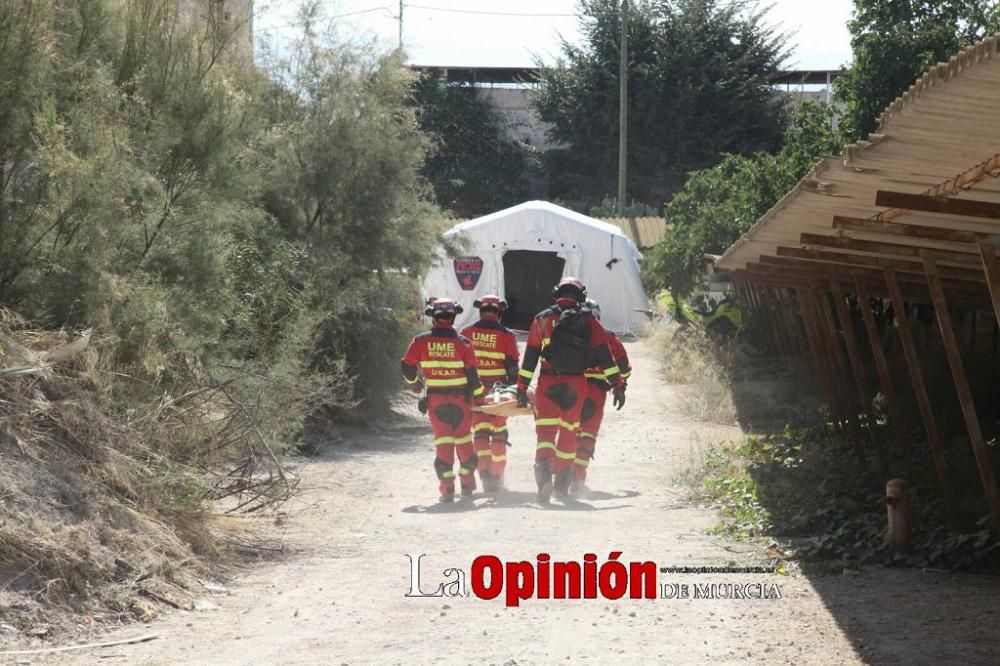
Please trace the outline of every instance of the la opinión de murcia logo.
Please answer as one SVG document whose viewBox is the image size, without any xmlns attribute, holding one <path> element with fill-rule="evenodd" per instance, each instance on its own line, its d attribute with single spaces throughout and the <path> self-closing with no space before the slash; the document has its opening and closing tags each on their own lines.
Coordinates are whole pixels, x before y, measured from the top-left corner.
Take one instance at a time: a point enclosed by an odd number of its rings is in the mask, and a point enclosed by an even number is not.
<svg viewBox="0 0 1000 666">
<path fill-rule="evenodd" d="M 653 562 L 621 562 L 622 551 L 612 551 L 602 563 L 594 553 L 585 554 L 582 562 L 572 561 L 553 562 L 547 553 L 538 554 L 535 561 L 504 562 L 494 555 L 480 555 L 473 560 L 469 573 L 457 567 L 446 568 L 441 572 L 444 579 L 433 592 L 427 593 L 422 585 L 422 560 L 427 554 L 405 554 L 410 563 L 410 589 L 404 596 L 414 598 L 449 598 L 474 596 L 488 601 L 503 596 L 506 607 L 514 607 L 529 599 L 672 599 L 781 599 L 780 587 L 774 582 L 670 583 L 657 581 L 658 573 L 670 571 L 677 568 L 660 568 Z M 695 569 L 691 572 L 734 573 L 748 573 L 748 568 L 711 567 Z M 757 568 L 761 574 L 767 572 L 762 568 Z"/>
</svg>

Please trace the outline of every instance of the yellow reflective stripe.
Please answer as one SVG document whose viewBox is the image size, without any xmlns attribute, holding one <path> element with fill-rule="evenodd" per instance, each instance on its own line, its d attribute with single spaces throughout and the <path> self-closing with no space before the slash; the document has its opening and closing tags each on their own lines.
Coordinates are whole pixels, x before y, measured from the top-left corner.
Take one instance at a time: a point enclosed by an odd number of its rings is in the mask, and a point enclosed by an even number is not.
<svg viewBox="0 0 1000 666">
<path fill-rule="evenodd" d="M 581 431 L 578 435 L 579 438 L 596 439 L 596 435 L 587 432 L 583 432 Z"/>
<path fill-rule="evenodd" d="M 418 376 L 412 379 L 412 380 L 404 376 L 404 381 L 411 385 L 416 384 L 419 380 Z"/>
<path fill-rule="evenodd" d="M 556 418 L 544 418 L 540 419 L 536 419 L 535 424 L 537 426 L 556 426 L 560 424 L 560 419 Z"/>
<path fill-rule="evenodd" d="M 569 430 L 575 430 L 579 428 L 580 424 L 579 422 L 575 423 L 569 423 L 559 418 L 558 423 L 560 426 Z"/>
<path fill-rule="evenodd" d="M 556 449 L 555 444 L 552 442 L 538 442 L 536 449 Z"/>
<path fill-rule="evenodd" d="M 520 376 L 529 380 L 533 378 L 534 372 L 523 368 L 518 371 Z"/>
<path fill-rule="evenodd" d="M 605 369 L 604 374 L 606 378 L 610 378 L 616 375 L 621 373 L 617 366 L 613 366 Z"/>
<path fill-rule="evenodd" d="M 484 456 L 489 455 L 491 454 L 489 449 L 483 449 L 476 451 L 476 455 L 479 456 Z"/>
<path fill-rule="evenodd" d="M 460 360 L 456 361 L 421 361 L 420 366 L 423 368 L 461 368 L 465 367 L 465 363 Z"/>
<path fill-rule="evenodd" d="M 550 344 L 551 338 L 543 338 L 542 341 L 542 347 L 546 347 Z"/>
<path fill-rule="evenodd" d="M 455 473 L 452 469 L 443 473 L 442 474 L 442 478 L 449 479 L 449 478 L 453 478 L 455 477 Z"/>
<path fill-rule="evenodd" d="M 444 387 L 461 386 L 466 385 L 468 381 L 466 377 L 458 377 L 460 378 L 448 379 L 427 379 L 424 383 L 429 387 Z"/>
<path fill-rule="evenodd" d="M 460 438 L 455 438 L 455 443 L 456 445 L 468 443 L 471 443 L 473 439 L 473 435 L 471 433 L 467 435 Z"/>
<path fill-rule="evenodd" d="M 502 433 L 507 431 L 508 430 L 507 426 L 492 426 L 492 431 L 495 433 Z"/>
<path fill-rule="evenodd" d="M 506 354 L 503 352 L 494 352 L 476 349 L 475 348 L 474 352 L 476 356 L 484 358 L 504 360 L 506 358 Z"/>
<path fill-rule="evenodd" d="M 481 383 L 473 392 L 474 396 L 479 396 L 485 394 L 485 388 Z"/>
<path fill-rule="evenodd" d="M 596 379 L 601 380 L 605 379 L 605 375 L 603 374 L 591 373 L 585 373 L 585 378 L 592 379 Z"/>
<path fill-rule="evenodd" d="M 475 432 L 486 431 L 493 431 L 493 426 L 489 423 L 480 423 L 475 425 L 473 429 Z"/>
<path fill-rule="evenodd" d="M 493 457 L 492 455 L 492 462 L 501 462 L 506 461 L 507 458 L 506 455 L 502 455 L 498 456 L 494 455 Z"/>
<path fill-rule="evenodd" d="M 462 475 L 467 475 L 471 474 L 474 470 L 475 469 L 469 469 L 464 467 L 460 467 L 459 470 L 459 474 Z"/>
<path fill-rule="evenodd" d="M 628 379 L 631 375 L 631 371 L 623 373 L 622 374 L 622 378 L 624 379 Z"/>
<path fill-rule="evenodd" d="M 455 444 L 455 438 L 448 436 L 446 437 L 440 437 L 435 439 L 433 443 L 437 446 L 440 445 L 451 444 Z"/>
<path fill-rule="evenodd" d="M 477 374 L 481 377 L 501 377 L 506 375 L 507 371 L 501 367 L 496 369 L 479 369 Z"/>
<path fill-rule="evenodd" d="M 576 454 L 575 452 L 564 452 L 557 449 L 556 452 L 556 456 L 561 459 L 567 460 L 571 460 L 575 458 Z"/>
<path fill-rule="evenodd" d="M 588 467 L 589 465 L 589 460 L 579 459 L 581 458 L 577 458 L 574 460 L 574 464 L 579 465 L 583 467 Z"/>
</svg>

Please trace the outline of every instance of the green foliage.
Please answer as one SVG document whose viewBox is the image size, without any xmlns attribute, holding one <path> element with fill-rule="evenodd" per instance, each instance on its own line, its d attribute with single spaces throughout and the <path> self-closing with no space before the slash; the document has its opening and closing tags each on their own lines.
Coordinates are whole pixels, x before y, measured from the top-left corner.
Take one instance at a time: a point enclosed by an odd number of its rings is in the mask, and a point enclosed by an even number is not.
<svg viewBox="0 0 1000 666">
<path fill-rule="evenodd" d="M 798 109 L 791 127 L 786 131 L 784 147 L 775 154 L 761 152 L 749 157 L 738 155 L 725 155 L 721 162 L 711 168 L 691 173 L 683 189 L 669 202 L 665 214 L 671 225 L 670 233 L 648 253 L 644 266 L 645 273 L 656 286 L 668 288 L 677 295 L 688 295 L 700 281 L 704 268 L 703 256 L 707 253 L 720 254 L 803 177 L 820 157 L 836 153 L 842 145 L 841 136 L 832 127 L 832 110 L 825 105 L 805 104 Z"/>
<path fill-rule="evenodd" d="M 433 144 L 420 127 L 410 96 L 414 81 L 397 54 L 386 56 L 329 42 L 307 27 L 296 44 L 257 69 L 246 56 L 241 22 L 221 20 L 215 0 L 201 0 L 192 12 L 180 12 L 176 0 L 33 0 L 0 4 L 0 246 L 0 302 L 47 326 L 95 327 L 107 342 L 102 356 L 117 370 L 138 378 L 153 397 L 161 394 L 192 365 L 232 383 L 232 395 L 256 408 L 267 434 L 293 441 L 306 416 L 325 402 L 380 404 L 399 382 L 387 380 L 389 359 L 402 351 L 415 276 L 432 253 L 439 214 L 421 170 Z M 142 400 L 132 385 L 120 393 L 126 399 Z"/>
<path fill-rule="evenodd" d="M 927 69 L 938 62 L 946 61 L 963 47 L 1000 30 L 1000 6 L 993 0 L 855 0 L 853 17 L 848 26 L 852 36 L 853 63 L 835 83 L 836 94 L 847 104 L 845 127 L 854 138 L 862 138 L 875 129 L 877 118 L 888 105 L 905 90 Z"/>
<path fill-rule="evenodd" d="M 717 0 L 679 0 L 670 3 L 639 0 L 629 4 L 629 144 L 628 191 L 638 200 L 658 206 L 680 188 L 687 172 L 715 164 L 723 153 L 746 154 L 779 148 L 786 121 L 785 107 L 768 83 L 786 59 L 785 36 L 766 24 L 766 12 L 748 3 Z M 542 119 L 553 124 L 552 138 L 568 147 L 549 154 L 548 165 L 553 195 L 595 204 L 617 188 L 619 95 L 620 2 L 616 0 L 581 0 L 579 8 L 583 46 L 562 43 L 562 58 L 556 67 L 544 70 L 534 103 Z"/>
<path fill-rule="evenodd" d="M 588 215 L 592 217 L 603 218 L 612 218 L 618 216 L 617 207 L 617 198 L 608 196 L 590 209 Z M 656 208 L 632 199 L 625 207 L 624 212 L 625 217 L 655 217 L 659 216 L 659 212 Z"/>
<path fill-rule="evenodd" d="M 723 519 L 712 531 L 736 539 L 765 536 L 784 539 L 794 546 L 782 555 L 786 559 L 802 559 L 807 567 L 824 570 L 823 562 L 833 561 L 838 572 L 843 563 L 887 561 L 884 477 L 878 470 L 860 467 L 844 459 L 850 455 L 825 425 L 786 426 L 783 433 L 766 436 L 750 436 L 739 442 L 722 444 L 707 451 L 701 464 L 686 479 L 696 497 L 719 507 Z M 989 529 L 989 515 L 980 516 L 960 530 L 946 523 L 945 513 L 933 487 L 911 485 L 910 494 L 914 525 L 913 554 L 894 563 L 964 570 L 997 571 L 1000 533 Z M 977 501 L 974 505 L 981 510 L 983 502 Z"/>
<path fill-rule="evenodd" d="M 536 161 L 530 147 L 521 145 L 510 138 L 509 124 L 474 85 L 465 83 L 443 83 L 439 71 L 431 70 L 422 75 L 414 86 L 414 102 L 420 110 L 419 121 L 421 129 L 436 141 L 435 149 L 425 164 L 423 172 L 433 187 L 438 203 L 460 218 L 470 218 L 522 203 L 530 195 L 529 178 Z"/>
</svg>

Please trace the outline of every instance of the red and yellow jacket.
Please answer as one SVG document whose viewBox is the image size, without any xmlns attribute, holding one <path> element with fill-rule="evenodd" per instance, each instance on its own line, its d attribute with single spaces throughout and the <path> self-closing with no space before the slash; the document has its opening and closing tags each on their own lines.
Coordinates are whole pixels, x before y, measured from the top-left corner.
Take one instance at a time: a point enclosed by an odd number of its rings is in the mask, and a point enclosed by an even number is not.
<svg viewBox="0 0 1000 666">
<path fill-rule="evenodd" d="M 608 346 L 613 360 L 619 369 L 622 380 L 626 382 L 629 378 L 632 370 L 628 356 L 624 346 L 616 334 L 610 331 L 606 331 L 608 342 Z M 603 385 L 607 391 L 610 387 L 603 369 L 595 366 L 587 369 L 584 374 L 588 381 Z"/>
<path fill-rule="evenodd" d="M 479 379 L 488 387 L 498 383 L 514 384 L 516 380 L 520 355 L 515 334 L 495 319 L 485 318 L 462 330 L 462 335 L 471 342 L 476 359 Z"/>
<path fill-rule="evenodd" d="M 569 301 L 564 303 L 561 298 L 556 304 L 536 315 L 530 328 L 524 358 L 518 379 L 519 388 L 527 388 L 533 378 L 536 365 L 541 357 L 541 353 L 549 344 L 554 325 L 560 318 L 563 309 L 575 306 L 575 302 Z M 590 326 L 590 339 L 591 353 L 599 372 L 603 373 L 604 380 L 613 387 L 620 386 L 623 382 L 620 369 L 614 361 L 608 345 L 608 336 L 606 331 L 598 320 L 592 314 L 587 315 Z M 546 359 L 541 359 L 541 373 L 545 375 L 553 372 Z"/>
<path fill-rule="evenodd" d="M 451 327 L 435 327 L 428 332 L 415 336 L 411 342 L 401 362 L 402 373 L 407 383 L 414 387 L 420 380 L 418 372 L 423 374 L 423 382 L 427 389 L 427 394 L 465 394 L 473 396 L 483 395 L 485 390 L 479 379 L 476 367 L 476 359 L 470 342 Z"/>
</svg>

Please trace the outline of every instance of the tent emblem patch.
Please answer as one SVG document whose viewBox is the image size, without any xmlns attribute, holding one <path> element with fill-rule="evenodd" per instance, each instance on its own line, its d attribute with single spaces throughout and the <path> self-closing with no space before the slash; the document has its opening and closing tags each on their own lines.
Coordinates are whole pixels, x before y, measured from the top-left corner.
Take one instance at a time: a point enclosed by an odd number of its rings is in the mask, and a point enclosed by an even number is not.
<svg viewBox="0 0 1000 666">
<path fill-rule="evenodd" d="M 472 291 L 476 286 L 481 276 L 484 262 L 480 257 L 460 257 L 453 260 L 455 275 L 462 289 L 466 291 Z"/>
</svg>

